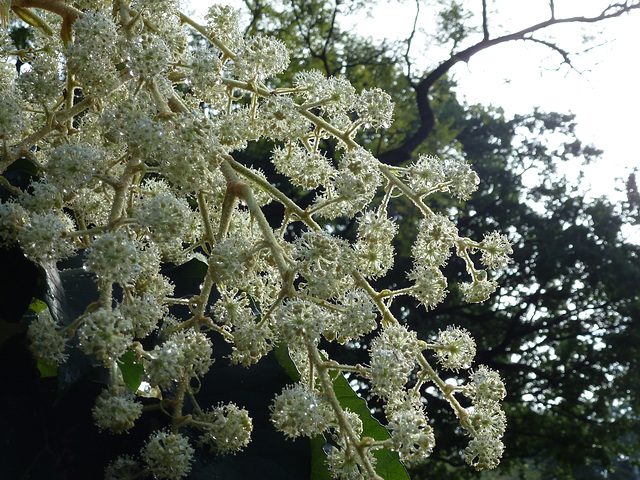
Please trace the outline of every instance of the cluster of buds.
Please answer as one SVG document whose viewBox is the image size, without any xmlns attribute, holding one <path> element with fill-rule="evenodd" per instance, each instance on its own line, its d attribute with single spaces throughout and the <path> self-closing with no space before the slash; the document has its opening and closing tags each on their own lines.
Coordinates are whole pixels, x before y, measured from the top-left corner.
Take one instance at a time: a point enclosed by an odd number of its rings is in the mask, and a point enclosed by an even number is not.
<svg viewBox="0 0 640 480">
<path fill-rule="evenodd" d="M 111 382 L 98 397 L 92 413 L 98 428 L 118 433 L 129 430 L 143 413 L 137 392 L 127 390 L 119 360 L 131 350 L 144 370 L 144 379 L 171 420 L 171 428 L 152 433 L 139 458 L 121 457 L 109 466 L 106 478 L 133 478 L 146 472 L 164 480 L 188 476 L 196 448 L 207 446 L 221 454 L 236 453 L 249 443 L 253 423 L 246 410 L 232 403 L 201 410 L 193 387 L 212 367 L 212 337 L 219 334 L 232 345 L 231 362 L 250 368 L 279 344 L 286 346 L 301 380 L 283 389 L 270 406 L 272 424 L 287 437 L 314 436 L 330 430 L 335 442 L 326 464 L 336 478 L 377 478 L 375 450 L 394 449 L 406 463 L 423 461 L 436 442 L 420 394 L 427 385 L 438 388 L 471 438 L 466 461 L 479 469 L 493 468 L 500 459 L 505 419 L 499 403 L 506 393 L 498 374 L 481 365 L 471 371 L 469 383 L 458 386 L 442 381 L 427 351 L 432 351 L 442 369 L 470 369 L 475 352 L 475 341 L 461 328 L 446 328 L 432 344 L 420 339 L 392 314 L 394 297 L 410 295 L 427 308 L 433 308 L 447 296 L 447 280 L 440 271 L 454 252 L 465 261 L 471 281 L 461 286 L 467 302 L 483 302 L 498 287 L 486 271 L 504 267 L 512 250 L 506 237 L 493 231 L 480 242 L 461 237 L 450 218 L 431 209 L 425 199 L 435 192 L 449 192 L 464 200 L 476 189 L 478 177 L 464 160 L 422 156 L 404 168 L 384 165 L 353 139 L 359 130 L 388 127 L 395 107 L 389 95 L 376 87 L 358 92 L 345 77 L 328 77 L 317 71 L 298 72 L 289 88 L 271 80 L 288 69 L 289 55 L 283 42 L 266 36 L 243 36 L 238 12 L 228 7 L 212 6 L 202 25 L 180 12 L 177 0 L 126 0 L 76 3 L 78 9 L 58 0 L 51 0 L 42 11 L 19 12 L 36 26 L 33 46 L 17 49 L 5 30 L 0 35 L 0 109 L 1 173 L 22 157 L 41 172 L 23 192 L 13 186 L 0 205 L 0 247 L 17 243 L 31 261 L 42 264 L 81 255 L 101 298 L 67 326 L 44 310 L 28 329 L 34 354 L 49 363 L 64 363 L 73 344 L 108 369 Z M 397 218 L 388 216 L 389 204 L 402 195 L 411 201 L 421 216 L 406 289 L 376 291 L 369 281 L 383 279 L 393 264 Z M 362 418 L 339 402 L 332 378 L 346 372 L 360 376 L 385 403 L 390 438 L 375 441 L 364 434 Z M 314 199 L 303 209 L 260 171 L 236 160 L 233 155 L 261 138 L 273 143 L 272 168 Z M 174 287 L 160 270 L 164 262 L 183 263 L 196 256 L 208 264 L 199 289 L 190 299 L 173 297 Z M 346 365 L 327 358 L 320 348 L 322 342 L 353 343 L 376 330 L 367 365 Z M 340 237 L 330 223 L 340 217 L 354 218 L 358 228 L 353 243 Z M 278 229 L 264 217 L 263 205 L 280 202 L 286 212 Z M 190 315 L 177 318 L 171 310 L 174 305 L 189 305 Z M 47 35 L 49 24 L 61 24 L 61 38 Z M 18 55 L 25 64 L 19 73 L 12 64 Z M 479 252 L 484 269 L 476 267 L 473 256 Z M 204 40 L 189 43 L 190 33 L 195 32 Z M 472 407 L 462 407 L 459 396 L 471 401 Z M 169 400 L 161 396 L 169 387 L 173 393 Z M 181 409 L 188 398 L 191 414 Z M 291 239 L 293 225 L 302 234 Z M 327 143 L 335 155 L 327 156 Z"/>
</svg>

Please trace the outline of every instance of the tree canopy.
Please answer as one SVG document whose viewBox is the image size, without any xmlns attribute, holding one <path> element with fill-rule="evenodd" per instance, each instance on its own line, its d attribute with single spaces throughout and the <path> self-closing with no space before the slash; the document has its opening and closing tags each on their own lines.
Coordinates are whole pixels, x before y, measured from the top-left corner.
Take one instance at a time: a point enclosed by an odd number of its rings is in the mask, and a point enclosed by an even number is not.
<svg viewBox="0 0 640 480">
<path fill-rule="evenodd" d="M 504 374 L 509 393 L 506 402 L 510 428 L 506 434 L 505 467 L 524 471 L 531 460 L 539 467 L 539 473 L 585 478 L 624 468 L 624 459 L 636 457 L 638 421 L 637 356 L 632 353 L 638 333 L 640 261 L 638 245 L 626 243 L 620 229 L 629 216 L 607 198 L 590 199 L 575 178 L 564 178 L 556 172 L 561 162 L 595 162 L 602 152 L 576 138 L 574 115 L 534 111 L 506 119 L 500 109 L 458 102 L 454 80 L 448 74 L 453 65 L 484 49 L 506 41 L 525 40 L 544 44 L 559 54 L 559 61 L 571 65 L 570 52 L 544 38 L 544 29 L 554 24 L 603 21 L 639 7 L 634 4 L 607 5 L 595 17 L 577 15 L 562 19 L 556 16 L 554 3 L 550 1 L 550 20 L 513 32 L 503 30 L 492 37 L 487 2 L 482 2 L 481 28 L 475 28 L 462 2 L 442 2 L 435 12 L 442 22 L 437 41 L 450 46 L 452 54 L 440 63 L 422 70 L 413 65 L 408 52 L 414 31 L 399 43 L 376 43 L 340 28 L 339 14 L 349 14 L 349 8 L 366 8 L 357 3 L 335 5 L 328 2 L 282 2 L 277 9 L 272 2 L 246 1 L 254 31 L 278 32 L 282 39 L 305 38 L 304 46 L 297 49 L 302 66 L 324 69 L 329 74 L 344 74 L 357 85 L 380 84 L 396 101 L 396 120 L 388 131 L 368 139 L 386 164 L 401 164 L 421 152 L 443 155 L 460 152 L 473 164 L 481 179 L 478 194 L 463 203 L 444 203 L 461 216 L 460 226 L 470 238 L 490 229 L 511 232 L 514 243 L 514 262 L 500 279 L 500 294 L 481 304 L 464 305 L 456 295 L 426 314 L 397 299 L 395 307 L 408 312 L 407 320 L 417 331 L 432 332 L 441 325 L 460 324 L 479 338 L 479 358 Z M 455 466 L 458 447 L 441 440 L 432 457 Z M 398 252 L 408 251 L 415 235 L 410 226 L 399 235 Z M 406 257 L 397 257 L 397 284 L 405 284 Z M 431 463 L 414 469 L 418 479 L 440 469 Z M 629 201 L 625 210 L 633 213 L 635 177 L 628 178 Z M 414 214 L 409 207 L 393 213 L 406 218 Z M 427 403 L 437 404 L 442 402 L 434 395 Z M 463 474 L 457 469 L 453 479 Z"/>
</svg>

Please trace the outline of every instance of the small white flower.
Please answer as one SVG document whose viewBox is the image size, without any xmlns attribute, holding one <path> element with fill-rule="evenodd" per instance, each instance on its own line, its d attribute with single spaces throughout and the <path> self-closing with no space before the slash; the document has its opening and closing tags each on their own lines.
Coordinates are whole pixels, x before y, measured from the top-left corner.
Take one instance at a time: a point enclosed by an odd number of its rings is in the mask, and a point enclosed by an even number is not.
<svg viewBox="0 0 640 480">
<path fill-rule="evenodd" d="M 417 407 L 406 404 L 401 408 L 395 409 L 388 415 L 389 421 L 388 427 L 391 431 L 392 440 L 395 448 L 399 453 L 402 460 L 406 462 L 417 462 L 424 461 L 431 453 L 435 445 L 435 439 L 432 427 L 428 424 L 428 420 L 423 408 L 420 406 Z"/>
<path fill-rule="evenodd" d="M 115 233 L 107 232 L 94 241 L 87 255 L 85 263 L 87 270 L 96 274 L 100 279 L 110 282 L 117 282 L 123 285 L 134 280 L 142 270 L 140 247 L 138 243 L 130 238 L 124 230 L 120 230 Z"/>
<path fill-rule="evenodd" d="M 356 103 L 356 111 L 361 120 L 367 128 L 387 128 L 391 125 L 392 121 L 394 104 L 391 100 L 390 95 L 378 88 L 363 90 L 360 94 Z"/>
<path fill-rule="evenodd" d="M 504 450 L 504 445 L 498 437 L 492 435 L 484 434 L 476 436 L 470 441 L 468 446 L 465 450 L 465 459 L 466 463 L 472 466 L 479 471 L 492 469 L 498 466 L 501 457 Z"/>
<path fill-rule="evenodd" d="M 32 260 L 39 263 L 50 261 L 56 261 L 61 260 L 70 256 L 75 252 L 76 248 L 73 242 L 73 238 L 65 236 L 66 232 L 74 230 L 74 226 L 72 220 L 65 214 L 58 215 L 54 214 L 39 214 L 35 213 L 30 216 L 30 223 L 21 228 L 18 234 L 18 239 L 21 247 L 26 256 Z"/>
<path fill-rule="evenodd" d="M 27 334 L 30 341 L 30 349 L 37 358 L 49 363 L 60 363 L 66 360 L 68 355 L 64 353 L 66 345 L 66 341 L 65 334 L 58 331 L 58 327 L 47 307 L 39 312 L 36 319 L 29 326 Z"/>
<path fill-rule="evenodd" d="M 446 330 L 440 331 L 434 348 L 439 362 L 443 367 L 456 371 L 470 368 L 476 354 L 476 345 L 475 341 L 467 330 L 463 328 L 449 326 Z"/>
<path fill-rule="evenodd" d="M 441 214 L 435 214 L 422 220 L 419 225 L 417 238 L 412 248 L 412 253 L 417 264 L 429 267 L 440 267 L 444 265 L 450 257 L 452 248 L 453 248 L 458 237 L 458 230 L 452 222 Z"/>
<path fill-rule="evenodd" d="M 106 365 L 116 359 L 121 357 L 133 342 L 132 327 L 131 322 L 127 319 L 122 317 L 118 311 L 102 308 L 84 314 L 84 321 L 78 331 L 78 336 L 80 347 L 85 353 L 94 355 Z"/>
<path fill-rule="evenodd" d="M 142 457 L 148 469 L 152 474 L 156 478 L 164 480 L 179 480 L 187 476 L 191 470 L 191 464 L 194 460 L 193 456 L 195 451 L 189 443 L 188 439 L 178 433 L 170 433 L 166 431 L 160 431 L 152 435 L 147 443 L 142 450 Z"/>
<path fill-rule="evenodd" d="M 509 257 L 513 252 L 511 245 L 506 235 L 499 234 L 499 233 L 495 231 L 488 234 L 486 234 L 480 245 L 482 252 L 481 262 L 488 268 L 492 269 L 496 269 L 504 267 L 512 260 Z"/>
<path fill-rule="evenodd" d="M 220 405 L 214 408 L 209 412 L 205 412 L 195 417 L 198 423 L 198 428 L 205 431 L 199 438 L 199 444 L 209 444 L 214 449 L 221 454 L 235 453 L 241 450 L 249 444 L 251 435 L 253 428 L 252 421 L 248 414 L 247 410 L 232 403 L 225 405 Z"/>
<path fill-rule="evenodd" d="M 447 293 L 447 280 L 438 267 L 417 265 L 408 273 L 408 279 L 414 282 L 409 294 L 415 298 L 428 309 L 433 308 L 444 300 Z"/>
<path fill-rule="evenodd" d="M 289 53 L 285 44 L 277 39 L 259 35 L 245 40 L 237 54 L 235 69 L 237 76 L 243 80 L 251 80 L 258 79 L 262 80 L 283 72 L 289 64 Z"/>
<path fill-rule="evenodd" d="M 306 389 L 299 384 L 285 388 L 275 399 L 271 407 L 271 420 L 277 429 L 290 438 L 301 436 L 313 437 L 328 429 L 333 423 L 333 413 L 328 403 L 323 397 L 312 391 Z"/>
<path fill-rule="evenodd" d="M 460 288 L 464 296 L 464 300 L 470 303 L 479 303 L 486 300 L 494 293 L 498 286 L 497 281 L 486 279 L 486 271 L 478 271 L 478 277 L 473 282 L 460 284 Z"/>
<path fill-rule="evenodd" d="M 121 433 L 131 429 L 134 425 L 135 420 L 139 417 L 142 412 L 142 404 L 135 401 L 135 395 L 131 392 L 123 388 L 120 392 L 116 389 L 105 389 L 100 393 L 92 410 L 93 419 L 100 430 L 109 430 L 114 433 Z"/>
</svg>

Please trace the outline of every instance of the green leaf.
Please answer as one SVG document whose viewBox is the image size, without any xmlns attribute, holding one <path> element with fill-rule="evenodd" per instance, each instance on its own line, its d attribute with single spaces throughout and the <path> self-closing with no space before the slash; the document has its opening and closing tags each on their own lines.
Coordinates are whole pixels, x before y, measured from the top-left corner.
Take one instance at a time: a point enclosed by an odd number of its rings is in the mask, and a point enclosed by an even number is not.
<svg viewBox="0 0 640 480">
<path fill-rule="evenodd" d="M 36 313 L 39 313 L 44 310 L 48 308 L 47 304 L 43 301 L 36 298 L 32 298 L 31 302 L 29 305 L 29 309 L 30 309 Z"/>
<path fill-rule="evenodd" d="M 321 434 L 310 439 L 311 453 L 311 471 L 310 480 L 332 480 L 332 477 L 326 465 L 325 461 L 327 457 L 326 453 L 324 451 L 325 439 Z"/>
<path fill-rule="evenodd" d="M 390 435 L 386 428 L 377 421 L 372 415 L 365 401 L 353 390 L 344 376 L 340 374 L 333 380 L 334 390 L 339 401 L 343 409 L 348 409 L 358 414 L 363 424 L 363 437 L 370 437 L 376 440 L 383 441 L 390 438 Z M 392 452 L 388 450 L 377 450 L 372 453 L 377 460 L 375 468 L 378 474 L 386 480 L 409 480 L 408 473 L 400 461 L 397 452 Z"/>
<path fill-rule="evenodd" d="M 37 367 L 40 373 L 41 378 L 53 377 L 57 376 L 58 370 L 58 366 L 56 363 L 52 363 L 46 362 L 40 359 L 38 359 L 37 363 Z"/>
<path fill-rule="evenodd" d="M 297 368 L 291 359 L 289 355 L 288 346 L 283 343 L 279 343 L 273 350 L 277 361 L 282 367 L 290 378 L 294 381 L 298 381 L 300 378 L 300 374 L 297 369 Z"/>
<path fill-rule="evenodd" d="M 343 409 L 347 408 L 359 416 L 363 424 L 363 437 L 370 437 L 376 440 L 383 441 L 391 437 L 386 428 L 373 417 L 365 401 L 353 390 L 344 376 L 340 373 L 333 381 L 334 391 Z M 401 462 L 397 453 L 386 450 L 379 450 L 372 453 L 377 460 L 375 468 L 379 475 L 388 480 L 409 480 L 408 474 Z M 326 455 L 323 448 L 325 442 L 322 435 L 311 439 L 312 462 L 312 480 L 324 480 L 332 478 L 324 462 Z M 278 362 L 289 376 L 295 381 L 299 381 L 300 375 L 288 352 L 288 347 L 284 344 L 278 344 L 274 350 L 275 355 Z"/>
<path fill-rule="evenodd" d="M 127 386 L 134 394 L 138 389 L 142 381 L 144 370 L 143 366 L 135 361 L 135 352 L 132 350 L 127 350 L 117 362 Z"/>
</svg>

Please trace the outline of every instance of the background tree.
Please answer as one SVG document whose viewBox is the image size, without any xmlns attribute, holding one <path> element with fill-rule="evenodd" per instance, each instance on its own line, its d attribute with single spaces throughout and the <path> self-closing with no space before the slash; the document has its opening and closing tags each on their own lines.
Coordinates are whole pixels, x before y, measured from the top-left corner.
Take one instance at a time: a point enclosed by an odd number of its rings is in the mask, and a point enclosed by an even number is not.
<svg viewBox="0 0 640 480">
<path fill-rule="evenodd" d="M 503 470 L 526 471 L 535 463 L 537 474 L 579 478 L 599 478 L 608 470 L 623 469 L 619 460 L 637 455 L 637 439 L 630 433 L 638 430 L 637 355 L 633 354 L 639 333 L 640 310 L 638 246 L 624 241 L 620 230 L 625 220 L 619 206 L 605 198 L 591 199 L 580 189 L 579 180 L 561 177 L 556 170 L 561 162 L 594 162 L 601 152 L 576 138 L 574 116 L 536 111 L 507 119 L 500 109 L 461 104 L 455 95 L 455 83 L 448 75 L 453 65 L 497 44 L 517 40 L 541 43 L 558 54 L 560 61 L 572 66 L 570 53 L 544 36 L 548 27 L 561 24 L 601 22 L 640 8 L 633 2 L 607 5 L 598 15 L 557 18 L 553 1 L 549 3 L 549 20 L 513 32 L 505 31 L 492 35 L 488 2 L 482 2 L 480 18 L 473 18 L 460 2 L 440 2 L 436 12 L 440 26 L 433 48 L 448 47 L 452 53 L 433 67 L 421 71 L 411 61 L 410 50 L 417 26 L 402 42 L 375 42 L 344 30 L 340 18 L 367 8 L 366 2 L 287 1 L 278 3 L 247 0 L 251 31 L 275 32 L 286 41 L 304 38 L 304 44 L 293 49 L 301 68 L 319 68 L 332 75 L 345 75 L 356 85 L 381 85 L 397 102 L 395 122 L 389 130 L 366 138 L 387 164 L 398 165 L 422 153 L 466 156 L 482 178 L 478 195 L 463 204 L 446 204 L 451 211 L 462 215 L 462 228 L 470 238 L 489 230 L 510 231 L 515 244 L 514 264 L 500 279 L 500 294 L 481 305 L 463 305 L 454 282 L 447 302 L 426 314 L 408 299 L 395 301 L 394 308 L 410 312 L 405 319 L 418 331 L 433 332 L 442 324 L 461 324 L 479 339 L 479 357 L 504 374 L 509 393 L 507 398 L 509 425 Z M 446 474 L 449 466 L 462 464 L 454 438 L 440 440 L 430 462 L 411 470 L 416 479 Z M 396 272 L 406 272 L 406 254 L 416 235 L 410 228 L 399 236 Z M 634 176 L 628 178 L 629 212 L 634 198 Z M 394 214 L 406 219 L 415 213 L 399 208 Z M 430 406 L 446 403 L 434 396 L 427 399 Z M 451 478 L 474 474 L 456 469 Z M 408 282 L 398 274 L 397 285 Z M 461 265 L 452 265 L 451 276 Z"/>
</svg>

